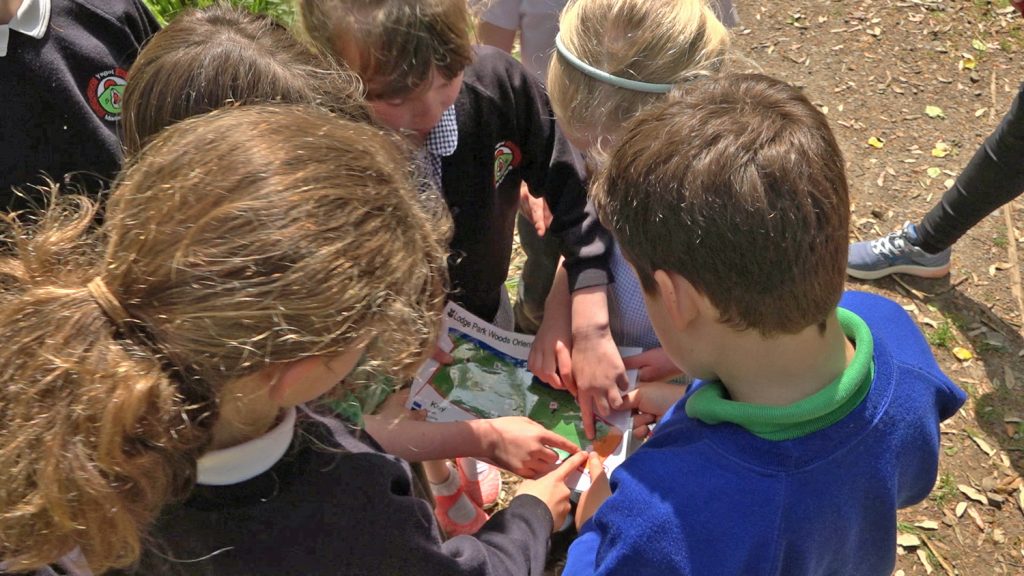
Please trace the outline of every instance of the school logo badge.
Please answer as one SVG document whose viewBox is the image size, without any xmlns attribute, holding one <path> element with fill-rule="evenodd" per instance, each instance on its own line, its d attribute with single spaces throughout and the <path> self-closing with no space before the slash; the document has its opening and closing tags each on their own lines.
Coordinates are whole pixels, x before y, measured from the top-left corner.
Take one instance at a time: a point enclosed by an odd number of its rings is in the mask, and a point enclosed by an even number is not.
<svg viewBox="0 0 1024 576">
<path fill-rule="evenodd" d="M 495 146 L 494 157 L 494 184 L 497 188 L 509 172 L 520 165 L 521 159 L 521 153 L 516 144 L 510 141 L 505 141 Z"/>
<path fill-rule="evenodd" d="M 127 72 L 120 67 L 98 73 L 91 78 L 86 90 L 90 106 L 99 118 L 112 122 L 118 120 L 121 114 L 124 89 L 127 81 Z"/>
</svg>

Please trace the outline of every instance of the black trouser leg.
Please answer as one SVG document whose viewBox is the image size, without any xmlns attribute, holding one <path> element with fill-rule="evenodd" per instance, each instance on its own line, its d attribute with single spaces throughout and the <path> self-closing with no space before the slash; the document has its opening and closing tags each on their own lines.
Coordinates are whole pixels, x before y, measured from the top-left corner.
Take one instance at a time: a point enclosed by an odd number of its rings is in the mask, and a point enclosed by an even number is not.
<svg viewBox="0 0 1024 576">
<path fill-rule="evenodd" d="M 951 246 L 971 228 L 986 216 L 1024 192 L 1024 83 L 1007 114 L 1003 118 L 1000 124 L 979 149 L 948 191 L 944 194 L 940 202 L 926 214 L 917 228 L 920 248 L 929 253 L 937 253 Z"/>
</svg>

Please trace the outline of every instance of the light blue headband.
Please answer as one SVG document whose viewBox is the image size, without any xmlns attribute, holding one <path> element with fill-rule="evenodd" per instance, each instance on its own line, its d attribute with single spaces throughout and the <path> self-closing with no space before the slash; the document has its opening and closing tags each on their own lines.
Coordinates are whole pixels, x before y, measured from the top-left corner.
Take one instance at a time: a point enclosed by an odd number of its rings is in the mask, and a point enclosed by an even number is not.
<svg viewBox="0 0 1024 576">
<path fill-rule="evenodd" d="M 650 93 L 667 93 L 673 88 L 673 84 L 650 83 L 622 78 L 596 68 L 584 62 L 570 52 L 563 44 L 559 34 L 554 38 L 557 52 L 576 68 L 588 76 L 611 85 L 635 91 Z"/>
</svg>

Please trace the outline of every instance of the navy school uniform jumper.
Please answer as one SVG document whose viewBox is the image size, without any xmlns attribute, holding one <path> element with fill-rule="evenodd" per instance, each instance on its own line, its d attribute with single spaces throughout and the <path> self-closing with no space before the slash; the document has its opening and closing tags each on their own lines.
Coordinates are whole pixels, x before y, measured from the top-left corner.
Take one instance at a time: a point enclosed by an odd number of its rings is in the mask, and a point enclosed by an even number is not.
<svg viewBox="0 0 1024 576">
<path fill-rule="evenodd" d="M 559 239 L 572 290 L 610 283 L 608 259 L 612 236 L 600 226 L 593 206 L 587 202 L 585 171 L 580 158 L 558 128 L 544 89 L 517 61 L 503 51 L 489 47 L 478 47 L 474 61 L 465 69 L 462 89 L 455 102 L 458 128 L 458 145 L 452 154 L 441 159 L 442 192 L 454 220 L 454 235 L 451 243 L 450 274 L 454 300 L 475 315 L 489 320 L 495 317 L 509 266 L 521 182 L 526 181 L 532 193 L 546 197 L 554 218 L 548 233 Z"/>
<path fill-rule="evenodd" d="M 67 175 L 87 193 L 97 193 L 120 169 L 122 153 L 117 130 L 126 75 L 141 47 L 159 28 L 157 21 L 140 0 L 51 0 L 49 22 L 42 37 L 38 39 L 11 30 L 6 56 L 0 57 L 0 79 L 4 86 L 0 98 L 0 209 L 26 208 L 33 204 L 15 196 L 11 188 L 17 186 L 40 202 L 41 196 L 28 186 L 45 184 L 43 174 L 60 183 Z"/>
</svg>

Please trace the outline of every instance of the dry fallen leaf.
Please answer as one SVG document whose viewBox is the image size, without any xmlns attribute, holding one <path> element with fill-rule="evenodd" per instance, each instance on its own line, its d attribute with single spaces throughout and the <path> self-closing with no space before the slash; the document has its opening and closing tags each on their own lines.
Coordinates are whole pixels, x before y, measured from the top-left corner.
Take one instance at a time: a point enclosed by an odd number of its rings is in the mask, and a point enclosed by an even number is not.
<svg viewBox="0 0 1024 576">
<path fill-rule="evenodd" d="M 989 272 L 990 276 L 995 276 L 996 271 L 1006 270 L 1012 268 L 1012 264 L 1004 262 L 997 262 L 989 267 Z"/>
<path fill-rule="evenodd" d="M 972 48 L 981 52 L 987 51 L 987 45 L 979 39 L 973 39 L 971 43 Z"/>
<path fill-rule="evenodd" d="M 943 111 L 940 107 L 932 105 L 927 105 L 925 108 L 925 114 L 930 118 L 945 118 L 945 115 Z"/>
<path fill-rule="evenodd" d="M 953 348 L 952 352 L 957 359 L 961 361 L 966 361 L 970 360 L 974 357 L 973 353 L 965 348 L 957 346 Z"/>
<path fill-rule="evenodd" d="M 977 527 L 983 532 L 985 531 L 985 524 L 979 513 L 972 507 L 969 507 L 967 510 L 968 515 L 973 519 Z"/>
<path fill-rule="evenodd" d="M 924 550 L 919 548 L 917 551 L 917 557 L 924 567 L 926 574 L 931 574 L 934 572 L 934 568 L 933 568 L 928 560 L 927 554 Z"/>
<path fill-rule="evenodd" d="M 962 517 L 968 505 L 967 502 L 962 502 L 958 503 L 955 509 L 955 514 L 957 518 Z"/>
<path fill-rule="evenodd" d="M 937 530 L 939 526 L 938 522 L 931 520 L 927 520 L 915 523 L 914 526 L 925 530 Z"/>
<path fill-rule="evenodd" d="M 874 136 L 873 136 L 868 139 L 867 144 L 872 147 L 879 149 L 884 146 L 884 140 Z"/>
<path fill-rule="evenodd" d="M 937 167 L 929 167 L 926 171 L 927 175 L 932 178 L 938 178 L 942 173 L 941 169 Z"/>
<path fill-rule="evenodd" d="M 993 541 L 1000 544 L 1005 543 L 1006 539 L 1005 532 L 999 528 L 995 528 L 992 533 L 992 537 Z"/>
<path fill-rule="evenodd" d="M 986 106 L 975 111 L 975 117 L 980 117 L 986 113 L 987 111 L 988 113 L 988 109 Z"/>
<path fill-rule="evenodd" d="M 938 141 L 930 152 L 933 157 L 941 158 L 945 157 L 951 152 L 951 147 L 946 142 Z"/>
<path fill-rule="evenodd" d="M 977 436 L 971 435 L 971 438 L 986 455 L 991 456 L 995 453 L 995 449 L 990 446 L 986 441 L 981 438 Z"/>
<path fill-rule="evenodd" d="M 958 66 L 960 70 L 975 70 L 977 63 L 973 56 L 967 53 L 963 54 Z"/>
<path fill-rule="evenodd" d="M 988 499 L 983 493 L 968 485 L 960 484 L 957 487 L 959 491 L 972 500 L 983 504 L 988 505 Z"/>
<path fill-rule="evenodd" d="M 921 546 L 921 541 L 919 537 L 913 534 L 906 533 L 902 533 L 897 535 L 897 545 L 901 546 L 905 548 L 912 548 Z"/>
</svg>

